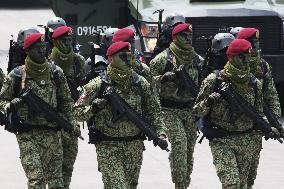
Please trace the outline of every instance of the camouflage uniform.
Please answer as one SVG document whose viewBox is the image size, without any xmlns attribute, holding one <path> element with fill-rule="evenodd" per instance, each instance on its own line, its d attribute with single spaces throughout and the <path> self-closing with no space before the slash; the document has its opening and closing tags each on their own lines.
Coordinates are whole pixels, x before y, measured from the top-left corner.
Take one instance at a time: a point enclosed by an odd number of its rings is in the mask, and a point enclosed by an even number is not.
<svg viewBox="0 0 284 189">
<path fill-rule="evenodd" d="M 16 134 L 17 140 L 19 145 L 21 162 L 28 179 L 28 189 L 45 189 L 46 182 L 50 189 L 56 189 L 63 188 L 63 182 L 61 169 L 62 165 L 62 156 L 63 154 L 61 136 L 61 132 L 57 127 L 55 123 L 48 120 L 42 115 L 34 113 L 31 117 L 32 113 L 28 111 L 28 108 L 25 104 L 19 108 L 18 113 L 19 117 L 23 120 L 25 124 L 33 125 L 34 127 L 43 126 L 47 129 L 32 129 L 26 132 L 20 132 Z M 74 126 L 76 122 L 73 117 L 72 108 L 73 102 L 71 98 L 67 83 L 62 71 L 58 66 L 55 70 L 57 74 L 60 86 L 56 86 L 53 81 L 47 82 L 44 84 L 40 84 L 31 78 L 27 72 L 25 83 L 25 87 L 31 87 L 38 96 L 55 108 L 61 107 L 59 110 Z M 10 101 L 16 97 L 14 85 L 18 85 L 14 82 L 19 81 L 20 93 L 24 90 L 21 86 L 21 79 L 17 81 L 17 78 L 21 78 L 25 71 L 24 66 L 18 67 L 11 71 L 6 78 L 0 95 L 1 99 L 0 103 L 1 111 L 6 112 L 6 108 L 9 107 Z"/>
<path fill-rule="evenodd" d="M 214 73 L 208 76 L 203 82 L 193 110 L 193 114 L 199 117 L 203 117 L 210 114 L 211 123 L 217 125 L 221 128 L 227 130 L 228 133 L 239 132 L 245 132 L 242 134 L 238 134 L 220 138 L 215 138 L 209 141 L 209 143 L 213 157 L 213 161 L 219 178 L 222 184 L 222 188 L 227 189 L 241 189 L 247 187 L 247 180 L 249 171 L 253 163 L 257 157 L 254 157 L 261 145 L 257 139 L 259 138 L 256 131 L 252 131 L 253 124 L 251 120 L 244 115 L 239 116 L 233 125 L 230 122 L 228 104 L 223 97 L 209 107 L 206 105 L 206 101 L 215 88 L 216 74 Z M 255 104 L 258 111 L 262 112 L 262 89 L 261 83 L 257 80 L 257 91 L 259 95 L 255 99 L 255 92 L 252 85 L 249 85 L 246 92 L 235 90 L 238 92 L 249 102 L 254 105 Z"/>
<path fill-rule="evenodd" d="M 260 59 L 260 64 L 257 64 L 256 72 L 254 73 L 257 78 L 259 79 L 262 84 L 263 101 L 266 103 L 273 112 L 273 114 L 280 118 L 281 114 L 281 109 L 278 96 L 272 75 L 272 70 L 268 63 L 263 59 Z M 254 184 L 254 180 L 256 179 L 257 173 L 258 163 L 259 165 L 260 152 L 262 148 L 262 136 L 257 134 L 256 139 L 260 143 L 259 146 L 258 144 L 259 148 L 256 152 L 257 152 L 254 156 L 256 161 L 254 162 L 254 166 L 251 167 L 250 172 L 248 178 L 248 189 L 251 189 Z"/>
<path fill-rule="evenodd" d="M 109 189 L 119 189 L 123 188 L 128 189 L 133 189 L 137 187 L 139 174 L 142 162 L 142 155 L 144 148 L 143 142 L 140 138 L 135 140 L 127 141 L 103 141 L 95 143 L 97 154 L 99 170 L 102 172 L 104 188 Z M 164 130 L 163 123 L 160 118 L 160 107 L 151 94 L 149 83 L 141 76 L 136 75 L 137 77 L 135 82 L 140 82 L 144 96 L 140 96 L 139 92 L 135 86 L 133 86 L 126 92 L 112 82 L 108 84 L 132 107 L 140 113 L 143 113 L 154 126 L 158 135 L 164 134 Z M 141 135 L 141 131 L 131 122 L 127 118 L 122 118 L 112 125 L 111 120 L 112 114 L 110 105 L 107 105 L 105 108 L 96 114 L 96 124 L 91 127 L 90 130 L 95 129 L 100 132 L 109 137 L 128 137 Z M 101 89 L 102 81 L 101 77 L 97 77 L 91 81 L 91 82 L 84 86 L 84 92 L 76 104 L 75 115 L 79 121 L 84 121 L 89 119 L 94 115 L 91 110 L 91 104 L 94 99 L 97 98 Z M 114 125 L 117 128 L 113 128 Z"/>
<path fill-rule="evenodd" d="M 2 87 L 4 82 L 5 77 L 6 77 L 1 68 L 0 71 L 0 91 Z"/>
<path fill-rule="evenodd" d="M 84 70 L 85 60 L 82 56 L 78 54 L 73 52 L 72 47 L 72 43 L 67 43 L 63 46 L 64 42 L 61 42 L 71 38 L 72 33 L 69 27 L 65 26 L 62 26 L 55 29 L 52 36 L 54 41 L 54 46 L 50 56 L 54 63 L 62 69 L 66 77 L 67 81 L 71 94 L 71 96 L 74 101 L 78 100 L 79 96 L 79 92 L 77 89 L 85 74 Z M 77 156 L 78 150 L 78 138 L 69 134 L 68 132 L 62 131 L 63 156 L 62 173 L 63 174 L 64 186 L 65 189 L 69 189 L 69 188 L 71 182 L 72 174 L 74 167 L 73 167 Z M 65 40 L 61 39 L 65 37 Z"/>
<path fill-rule="evenodd" d="M 178 87 L 176 82 L 166 82 L 161 85 L 161 79 L 166 70 L 169 65 L 173 66 L 179 63 L 172 62 L 168 62 L 168 56 L 167 49 L 156 56 L 150 63 L 150 70 L 153 77 L 153 84 L 155 88 L 160 95 L 161 103 L 163 114 L 164 119 L 167 129 L 167 135 L 171 144 L 171 150 L 169 158 L 171 169 L 172 181 L 177 185 L 189 186 L 190 180 L 190 176 L 192 172 L 193 166 L 193 153 L 197 135 L 195 125 L 194 123 L 195 119 L 191 114 L 191 109 L 193 105 L 194 99 L 189 91 L 186 91 L 183 95 L 179 96 L 177 94 L 177 89 Z M 201 58 L 194 52 L 192 59 L 192 63 L 186 66 L 186 71 L 195 82 L 198 83 L 198 62 L 201 62 Z M 167 102 L 175 104 L 173 105 L 168 105 Z"/>
<path fill-rule="evenodd" d="M 74 164 L 77 156 L 78 150 L 78 138 L 69 134 L 63 130 L 62 134 L 63 154 L 63 158 L 62 171 L 65 189 L 68 189 L 71 182 L 72 173 L 74 168 Z M 77 60 L 80 66 L 80 75 L 76 77 L 75 73 L 76 73 L 74 69 L 76 67 L 73 63 L 74 66 L 70 68 L 72 68 L 69 73 L 64 73 L 67 79 L 67 82 L 75 83 L 79 81 L 84 75 L 84 63 L 85 63 L 84 59 L 81 55 L 77 54 L 74 53 L 76 62 Z M 72 99 L 75 100 L 76 102 L 76 99 Z"/>
</svg>

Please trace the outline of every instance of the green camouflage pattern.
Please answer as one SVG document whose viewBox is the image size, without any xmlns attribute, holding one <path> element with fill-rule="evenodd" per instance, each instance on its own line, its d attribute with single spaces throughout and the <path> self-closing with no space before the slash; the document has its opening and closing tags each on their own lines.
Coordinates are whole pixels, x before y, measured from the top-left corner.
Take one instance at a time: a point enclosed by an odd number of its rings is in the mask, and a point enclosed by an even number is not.
<svg viewBox="0 0 284 189">
<path fill-rule="evenodd" d="M 167 64 L 167 54 L 166 50 L 156 56 L 150 63 L 150 71 L 153 77 L 153 83 L 155 83 L 157 92 L 160 94 L 160 98 L 171 100 L 179 102 L 186 102 L 194 99 L 191 94 L 190 91 L 186 91 L 185 93 L 180 96 L 177 96 L 177 90 L 178 86 L 176 82 L 166 82 L 161 85 L 161 79 Z M 190 76 L 195 82 L 198 86 L 198 70 L 192 65 L 185 65 L 185 69 Z"/>
<path fill-rule="evenodd" d="M 171 170 L 172 182 L 180 185 L 189 186 L 191 180 L 190 176 L 192 172 L 193 168 L 193 154 L 197 136 L 197 133 L 194 122 L 194 118 L 188 112 L 188 110 L 173 109 L 167 108 L 163 108 L 164 120 L 165 124 L 167 127 L 167 135 L 171 144 L 171 149 L 169 159 Z"/>
<path fill-rule="evenodd" d="M 3 86 L 5 77 L 6 77 L 4 73 L 0 67 L 0 91 L 2 87 Z"/>
<path fill-rule="evenodd" d="M 171 151 L 169 157 L 170 164 L 171 170 L 172 181 L 176 184 L 176 189 L 181 189 L 187 187 L 190 183 L 190 176 L 192 172 L 193 166 L 193 156 L 194 148 L 196 141 L 196 131 L 194 121 L 194 119 L 191 115 L 191 106 L 185 109 L 171 108 L 161 107 L 164 114 L 163 116 L 167 129 L 167 135 L 171 144 Z M 194 99 L 190 92 L 186 91 L 185 93 L 180 96 L 177 96 L 177 89 L 178 87 L 176 82 L 166 82 L 161 85 L 161 79 L 165 71 L 167 62 L 167 54 L 166 50 L 156 56 L 150 63 L 150 69 L 152 76 L 152 84 L 154 87 L 155 92 L 159 94 L 160 99 L 171 100 L 177 102 L 184 102 L 193 101 Z M 185 65 L 185 69 L 192 79 L 198 84 L 198 70 L 192 65 Z"/>
<path fill-rule="evenodd" d="M 21 134 L 17 134 L 17 140 L 19 145 L 21 162 L 24 170 L 28 179 L 28 189 L 45 189 L 47 183 L 50 189 L 56 189 L 63 188 L 62 169 L 62 161 L 63 153 L 62 148 L 61 133 L 59 130 L 58 132 L 46 130 L 33 130 L 26 133 Z"/>
<path fill-rule="evenodd" d="M 69 188 L 71 181 L 74 164 L 77 156 L 78 150 L 78 138 L 73 136 L 66 132 L 62 131 L 62 135 L 63 153 L 63 158 L 62 171 L 64 183 L 64 187 L 65 189 L 69 189 Z M 75 53 L 74 54 L 74 59 L 75 61 L 79 61 L 80 69 L 80 74 L 76 75 L 74 62 L 69 63 L 73 65 L 72 67 L 71 65 L 68 73 L 64 73 L 67 79 L 72 81 L 70 82 L 75 83 L 77 83 L 76 79 L 80 80 L 83 79 L 83 78 L 85 74 L 84 69 L 85 61 L 84 57 L 79 54 Z"/>
<path fill-rule="evenodd" d="M 28 184 L 29 188 L 43 188 L 42 183 L 51 183 L 51 188 L 61 188 L 63 185 L 61 168 L 62 166 L 62 145 L 61 136 L 56 131 L 52 131 L 48 129 L 44 130 L 38 130 L 34 129 L 24 133 L 17 134 L 17 137 L 21 153 L 21 161 L 27 177 L 28 179 Z M 57 109 L 74 127 L 78 124 L 75 120 L 72 108 L 74 103 L 71 98 L 70 93 L 66 79 L 62 71 L 59 67 L 56 67 L 59 82 L 59 86 L 57 87 L 54 82 L 48 82 L 43 85 L 38 83 L 31 79 L 25 79 L 24 86 L 33 88 L 33 92 L 54 108 Z M 10 104 L 9 102 L 15 98 L 14 89 L 16 77 L 19 77 L 13 69 L 6 78 L 0 94 L 0 108 L 5 113 Z M 56 123 L 46 119 L 43 115 L 38 112 L 29 112 L 26 104 L 23 104 L 18 110 L 18 115 L 26 124 L 37 125 L 43 125 L 49 127 L 57 127 Z M 18 69 L 21 69 L 24 73 L 24 65 Z M 20 84 L 21 89 L 20 93 L 23 91 L 21 83 Z M 47 169 L 44 167 L 50 167 Z"/>
<path fill-rule="evenodd" d="M 259 160 L 259 154 L 262 144 L 261 142 L 262 138 L 258 131 L 252 131 L 254 132 L 234 136 L 230 136 L 211 140 L 209 144 L 210 144 L 214 164 L 219 178 L 222 184 L 222 188 L 229 189 L 233 189 L 246 188 L 248 184 L 248 175 L 255 165 L 253 164 Z M 211 121 L 215 124 L 222 128 L 232 132 L 237 131 L 245 131 L 253 127 L 252 121 L 244 115 L 239 116 L 233 125 L 230 124 L 229 111 L 229 104 L 221 97 L 218 101 L 213 103 L 210 108 L 208 107 L 206 101 L 215 88 L 216 74 L 212 72 L 202 83 L 202 85 L 193 109 L 193 114 L 199 117 L 205 117 L 211 110 Z M 253 86 L 249 86 L 246 94 L 238 91 L 245 99 L 253 105 L 255 104 L 258 112 L 262 116 L 262 83 L 257 79 L 257 91 L 258 95 L 256 99 Z"/>
<path fill-rule="evenodd" d="M 138 180 L 143 158 L 144 145 L 142 140 L 136 140 L 132 141 L 114 141 L 116 142 L 110 141 L 104 141 L 96 144 L 96 148 L 99 170 L 102 174 L 102 178 L 104 185 L 104 189 L 136 189 L 138 184 Z"/>
<path fill-rule="evenodd" d="M 264 103 L 268 104 L 267 105 L 279 119 L 281 115 L 281 109 L 279 100 L 278 96 L 274 82 L 272 75 L 272 70 L 271 66 L 264 60 L 262 58 L 260 63 L 264 65 L 262 66 L 259 64 L 257 65 L 256 70 L 255 76 L 261 81 L 262 85 L 263 97 Z M 251 189 L 254 184 L 254 180 L 256 179 L 257 174 L 257 170 L 259 162 L 260 154 L 262 147 L 262 136 L 258 136 L 259 146 L 258 152 L 255 156 L 259 158 L 255 158 L 255 162 L 252 164 L 255 165 L 251 167 L 248 178 L 248 188 Z M 267 67 L 267 72 L 263 74 L 263 70 L 262 67 Z"/>
<path fill-rule="evenodd" d="M 106 141 L 95 143 L 97 152 L 99 169 L 101 170 L 104 184 L 104 188 L 111 189 L 115 188 L 132 189 L 136 188 L 138 182 L 138 178 L 142 161 L 143 141 L 138 140 L 128 142 L 124 141 Z M 121 89 L 113 83 L 109 84 L 130 106 L 143 115 L 150 124 L 153 130 L 159 135 L 165 134 L 165 128 L 163 120 L 161 118 L 161 110 L 158 102 L 157 102 L 150 89 L 150 85 L 143 76 L 138 76 L 138 80 L 140 83 L 142 90 L 142 95 L 139 94 L 139 89 L 135 86 L 131 86 L 129 90 L 126 91 Z M 91 126 L 90 129 L 94 128 L 106 135 L 112 137 L 125 137 L 138 135 L 142 132 L 131 122 L 127 118 L 123 117 L 115 123 L 111 123 L 112 113 L 111 108 L 108 103 L 105 108 L 100 111 L 96 115 L 96 124 Z M 76 103 L 75 106 L 75 116 L 80 121 L 85 121 L 90 119 L 94 115 L 91 109 L 91 104 L 95 98 L 100 98 L 99 93 L 102 83 L 101 77 L 97 77 L 83 87 L 84 91 L 82 95 Z"/>
</svg>

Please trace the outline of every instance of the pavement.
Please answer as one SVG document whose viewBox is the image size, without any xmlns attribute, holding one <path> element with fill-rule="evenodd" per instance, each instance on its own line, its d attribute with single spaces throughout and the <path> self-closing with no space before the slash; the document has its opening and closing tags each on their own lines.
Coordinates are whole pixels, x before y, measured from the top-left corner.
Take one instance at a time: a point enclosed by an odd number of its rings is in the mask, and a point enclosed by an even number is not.
<svg viewBox="0 0 284 189">
<path fill-rule="evenodd" d="M 49 9 L 41 10 L 0 10 L 1 23 L 0 38 L 0 67 L 5 71 L 7 67 L 7 59 L 10 35 L 12 34 L 16 36 L 19 30 L 23 28 L 40 24 L 45 24 L 49 18 L 54 16 L 53 12 Z M 2 128 L 0 128 L 0 189 L 21 189 L 26 188 L 26 178 L 19 159 L 19 151 L 15 135 L 7 132 Z M 146 149 L 140 176 L 138 189 L 173 189 L 174 187 L 171 181 L 168 159 L 168 153 L 153 146 L 151 142 L 145 141 Z M 273 140 L 263 142 L 263 149 L 261 153 L 260 165 L 258 171 L 258 175 L 256 180 L 254 189 L 276 189 L 283 188 L 284 178 L 282 171 L 284 171 L 284 163 L 282 163 L 284 154 L 283 145 Z M 88 144 L 88 137 L 86 128 L 82 131 L 85 141 L 79 141 L 79 151 L 74 171 L 70 189 L 100 189 L 104 187 L 101 179 L 101 175 L 98 169 L 94 145 Z M 194 156 L 195 159 L 192 177 L 191 189 L 216 189 L 221 188 L 221 186 L 212 163 L 212 157 L 208 143 L 205 139 L 201 144 L 196 144 Z M 283 117 L 281 120 L 283 124 Z"/>
</svg>

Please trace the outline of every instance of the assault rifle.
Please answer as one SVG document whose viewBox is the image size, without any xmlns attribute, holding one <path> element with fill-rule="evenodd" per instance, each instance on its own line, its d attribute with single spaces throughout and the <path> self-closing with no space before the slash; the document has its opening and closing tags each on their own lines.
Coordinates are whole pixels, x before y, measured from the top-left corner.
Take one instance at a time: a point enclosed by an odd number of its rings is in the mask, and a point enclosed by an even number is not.
<svg viewBox="0 0 284 189">
<path fill-rule="evenodd" d="M 80 95 L 78 90 L 77 89 L 79 86 L 78 82 L 79 84 L 80 80 L 79 82 L 80 77 L 76 76 L 75 79 L 73 79 L 67 78 L 67 81 L 69 89 L 71 94 L 71 98 L 75 101 L 77 101 L 78 100 Z"/>
<path fill-rule="evenodd" d="M 272 111 L 267 104 L 264 103 L 263 107 L 263 111 L 269 123 L 278 130 L 281 135 L 279 136 L 282 138 L 284 138 L 283 134 L 281 133 L 283 129 L 283 126 L 282 125 L 278 120 L 275 115 L 275 114 L 272 113 Z"/>
<path fill-rule="evenodd" d="M 14 68 L 18 66 L 23 65 L 26 57 L 26 55 L 23 49 L 23 46 L 18 44 L 15 40 L 14 42 L 13 35 L 9 42 L 9 47 L 8 60 L 7 73 L 10 73 Z"/>
<path fill-rule="evenodd" d="M 183 94 L 186 90 L 190 90 L 190 92 L 194 98 L 196 98 L 198 94 L 199 90 L 199 88 L 193 80 L 188 74 L 185 70 L 185 69 L 184 65 L 180 65 L 177 69 L 174 69 L 174 72 L 178 80 L 178 88 L 177 95 L 179 96 Z"/>
<path fill-rule="evenodd" d="M 207 47 L 206 52 L 206 54 L 204 60 L 204 64 L 202 65 L 200 77 L 200 81 L 203 81 L 209 74 L 213 72 L 214 68 L 211 62 L 212 54 L 212 48 L 211 50 L 213 36 L 205 37 L 206 36 L 201 36 L 196 39 L 198 40 L 206 40 Z"/>
<path fill-rule="evenodd" d="M 167 147 L 168 147 L 168 144 L 163 142 L 150 128 L 150 125 L 142 118 L 140 114 L 136 112 L 133 108 L 110 87 L 107 87 L 103 93 L 103 96 L 110 102 L 112 109 L 113 114 L 112 121 L 114 123 L 124 116 L 128 118 L 130 120 L 147 136 L 148 140 L 153 140 L 153 142 L 155 146 L 157 145 L 163 150 L 169 151 Z"/>
<path fill-rule="evenodd" d="M 272 130 L 270 124 L 265 121 L 258 113 L 254 106 L 251 105 L 251 104 L 232 88 L 231 84 L 227 83 L 222 83 L 224 84 L 221 84 L 218 90 L 220 90 L 218 92 L 223 96 L 230 105 L 230 106 L 234 108 L 237 112 L 245 114 L 248 117 L 254 122 L 254 126 L 259 130 L 263 132 L 266 137 L 269 138 L 269 133 L 273 131 Z M 277 137 L 279 138 L 275 138 L 281 143 L 283 143 L 283 142 L 280 138 L 282 137 Z"/>
<path fill-rule="evenodd" d="M 67 120 L 61 116 L 59 114 L 55 109 L 39 97 L 33 92 L 31 88 L 28 88 L 21 96 L 21 97 L 23 100 L 28 106 L 28 107 L 37 112 L 41 112 L 48 120 L 51 120 L 57 123 L 58 126 L 63 128 L 66 132 L 73 133 L 73 129 L 72 131 L 73 126 Z M 83 140 L 85 139 L 81 136 L 78 137 Z"/>
</svg>

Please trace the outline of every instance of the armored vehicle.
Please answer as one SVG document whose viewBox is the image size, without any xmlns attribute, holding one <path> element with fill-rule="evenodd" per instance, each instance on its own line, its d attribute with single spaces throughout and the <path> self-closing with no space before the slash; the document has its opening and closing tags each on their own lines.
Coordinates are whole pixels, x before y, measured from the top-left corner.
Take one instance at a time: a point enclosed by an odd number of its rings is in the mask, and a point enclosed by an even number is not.
<svg viewBox="0 0 284 189">
<path fill-rule="evenodd" d="M 144 54 L 151 53 L 154 47 L 158 33 L 158 14 L 152 14 L 158 9 L 165 9 L 162 16 L 163 20 L 167 16 L 177 13 L 182 14 L 186 17 L 186 21 L 192 23 L 193 27 L 193 34 L 194 38 L 193 43 L 195 48 L 198 53 L 204 56 L 206 51 L 206 41 L 199 40 L 201 36 L 205 37 L 214 36 L 216 33 L 225 32 L 231 27 L 254 27 L 260 29 L 260 46 L 264 58 L 270 63 L 273 68 L 273 74 L 277 87 L 278 92 L 281 97 L 281 104 L 284 104 L 284 76 L 281 72 L 284 68 L 284 39 L 283 26 L 284 4 L 284 0 L 218 0 L 214 1 L 204 0 L 59 0 L 50 0 L 51 6 L 56 15 L 66 20 L 67 24 L 73 27 L 76 34 L 78 42 L 82 45 L 81 52 L 85 55 L 89 55 L 90 51 L 89 46 L 85 44 L 89 41 L 96 41 L 96 36 L 110 27 L 115 27 L 120 28 L 129 26 L 136 29 L 137 37 L 137 48 Z"/>
</svg>

